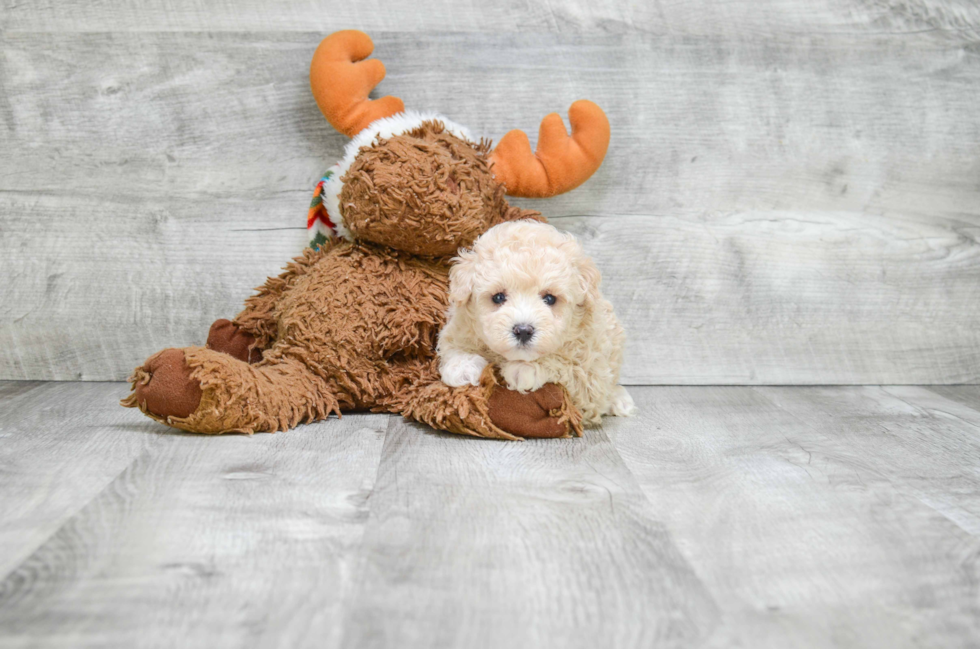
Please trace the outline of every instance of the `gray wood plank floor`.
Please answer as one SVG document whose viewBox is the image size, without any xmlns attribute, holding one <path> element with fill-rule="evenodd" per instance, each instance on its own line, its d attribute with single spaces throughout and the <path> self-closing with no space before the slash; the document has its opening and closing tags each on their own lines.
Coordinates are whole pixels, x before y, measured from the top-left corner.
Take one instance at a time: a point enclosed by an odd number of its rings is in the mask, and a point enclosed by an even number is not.
<svg viewBox="0 0 980 649">
<path fill-rule="evenodd" d="M 976 647 L 980 630 L 980 387 L 632 387 L 641 412 L 633 419 L 611 419 L 581 439 L 503 443 L 450 436 L 383 415 L 353 415 L 273 435 L 206 437 L 180 434 L 113 405 L 126 388 L 120 383 L 50 383 L 0 382 L 0 647 L 174 646 L 191 647 L 887 647 Z"/>
</svg>

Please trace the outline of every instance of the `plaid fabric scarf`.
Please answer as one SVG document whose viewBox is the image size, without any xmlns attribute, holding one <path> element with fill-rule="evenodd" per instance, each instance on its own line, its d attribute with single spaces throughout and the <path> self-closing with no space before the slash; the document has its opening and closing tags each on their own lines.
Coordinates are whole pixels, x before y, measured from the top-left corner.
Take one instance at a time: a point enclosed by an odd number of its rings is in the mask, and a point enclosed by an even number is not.
<svg viewBox="0 0 980 649">
<path fill-rule="evenodd" d="M 336 225 L 329 217 L 326 207 L 323 202 L 323 188 L 325 184 L 334 174 L 334 170 L 328 170 L 316 185 L 312 201 L 308 210 L 307 227 L 309 238 L 309 246 L 316 249 L 329 239 L 337 236 L 337 230 Z"/>
</svg>

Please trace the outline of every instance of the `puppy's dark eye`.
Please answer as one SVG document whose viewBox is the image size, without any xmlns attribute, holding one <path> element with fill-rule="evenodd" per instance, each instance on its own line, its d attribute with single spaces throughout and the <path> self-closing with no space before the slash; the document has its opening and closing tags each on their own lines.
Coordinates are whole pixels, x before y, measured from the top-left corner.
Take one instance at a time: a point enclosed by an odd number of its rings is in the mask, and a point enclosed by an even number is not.
<svg viewBox="0 0 980 649">
<path fill-rule="evenodd" d="M 498 305 L 503 304 L 506 300 L 506 296 L 504 292 L 500 292 L 493 295 L 491 299 L 493 303 Z"/>
<path fill-rule="evenodd" d="M 547 293 L 542 298 L 546 305 L 552 306 L 556 303 L 557 299 L 553 294 Z"/>
</svg>

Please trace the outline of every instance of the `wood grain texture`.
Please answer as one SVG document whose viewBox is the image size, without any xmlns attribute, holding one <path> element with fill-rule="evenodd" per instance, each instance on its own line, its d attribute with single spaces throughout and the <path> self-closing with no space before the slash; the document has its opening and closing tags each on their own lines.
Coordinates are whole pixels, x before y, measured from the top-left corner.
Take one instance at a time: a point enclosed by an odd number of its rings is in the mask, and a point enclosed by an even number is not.
<svg viewBox="0 0 980 649">
<path fill-rule="evenodd" d="M 121 384 L 27 383 L 0 383 L 0 540 L 0 579 L 20 564 L 90 501 L 110 485 L 116 477 L 156 443 L 152 422 L 140 422 L 115 405 L 123 393 Z M 121 435 L 120 428 L 127 428 L 127 434 Z"/>
<path fill-rule="evenodd" d="M 869 387 L 853 391 L 829 388 L 800 392 L 778 388 L 759 388 L 762 392 L 781 408 L 823 430 L 841 444 L 879 480 L 887 481 L 894 490 L 932 509 L 969 534 L 980 538 L 980 413 L 972 408 L 917 386 L 893 386 L 889 387 Z M 896 438 L 894 443 L 884 446 L 881 439 L 886 436 Z"/>
<path fill-rule="evenodd" d="M 33 426 L 14 431 L 23 448 L 33 440 L 35 446 L 20 459 L 29 480 L 0 482 L 4 507 L 14 499 L 29 513 L 12 522 L 4 516 L 2 527 L 5 540 L 16 529 L 49 536 L 11 569 L 8 565 L 0 582 L 0 646 L 173 646 L 204 647 L 277 646 L 337 646 L 342 601 L 351 582 L 352 563 L 366 519 L 366 500 L 372 489 L 388 416 L 356 415 L 298 428 L 288 434 L 216 437 L 183 435 L 144 419 L 137 413 L 107 406 L 124 388 L 119 384 L 63 384 L 37 396 L 52 402 L 68 391 L 67 405 L 97 394 L 101 417 L 88 410 L 88 426 L 119 447 L 145 446 L 108 482 L 81 467 L 108 465 L 101 445 L 61 441 L 65 449 L 46 449 L 41 443 L 65 436 L 65 413 L 43 408 Z M 57 517 L 48 503 L 47 481 L 61 490 L 72 479 L 73 498 L 88 500 L 69 515 Z M 75 465 L 60 476 L 62 458 L 73 449 Z"/>
<path fill-rule="evenodd" d="M 374 31 L 426 32 L 436 30 L 460 32 L 558 32 L 599 31 L 613 33 L 635 31 L 681 35 L 815 35 L 848 33 L 953 40 L 970 43 L 980 40 L 980 8 L 971 0 L 736 0 L 725 2 L 692 2 L 604 0 L 563 0 L 559 3 L 511 0 L 489 3 L 472 0 L 423 0 L 409 4 L 392 0 L 372 0 L 353 3 L 311 3 L 288 0 L 271 5 L 253 0 L 239 2 L 217 1 L 204 5 L 187 0 L 103 0 L 96 2 L 67 1 L 50 2 L 10 3 L 0 15 L 0 27 L 9 31 L 77 32 L 82 31 L 260 31 L 264 30 L 326 32 L 352 27 Z"/>
<path fill-rule="evenodd" d="M 951 386 L 931 386 L 930 390 L 946 398 L 963 404 L 975 410 L 980 410 L 980 386 L 976 385 L 953 385 Z"/>
<path fill-rule="evenodd" d="M 616 307 L 628 333 L 623 380 L 628 383 L 809 384 L 870 383 L 886 378 L 896 383 L 976 382 L 980 375 L 980 222 L 918 217 L 900 218 L 851 213 L 752 212 L 687 218 L 679 217 L 560 218 L 554 223 L 579 235 L 604 272 L 603 290 Z"/>
<path fill-rule="evenodd" d="M 159 204 L 141 206 L 128 199 L 77 196 L 68 201 L 53 195 L 0 195 L 0 211 L 8 210 L 1 238 L 10 254 L 0 257 L 0 273 L 13 280 L 0 288 L 0 368 L 0 375 L 21 378 L 32 375 L 87 380 L 103 377 L 125 378 L 155 348 L 204 344 L 210 324 L 219 317 L 233 317 L 241 308 L 245 297 L 268 276 L 277 274 L 283 263 L 306 245 L 306 230 L 270 230 L 269 215 L 282 209 L 284 199 L 169 200 Z M 52 219 L 70 228 L 69 236 L 52 235 Z M 223 225 L 214 228 L 216 214 L 222 213 Z"/>
<path fill-rule="evenodd" d="M 980 632 L 980 614 L 977 610 L 980 488 L 980 414 L 920 388 L 838 388 L 655 387 L 630 389 L 641 408 L 639 419 L 607 420 L 606 431 L 650 499 L 655 516 L 661 519 L 721 609 L 722 622 L 705 646 L 792 647 L 973 647 Z"/>
<path fill-rule="evenodd" d="M 915 46 L 896 39 L 849 37 L 742 39 L 655 36 L 633 33 L 612 36 L 426 33 L 423 48 L 417 34 L 377 34 L 376 54 L 389 68 L 380 91 L 402 97 L 410 108 L 437 110 L 492 139 L 518 127 L 534 135 L 542 117 L 586 95 L 604 107 L 615 129 L 606 162 L 583 188 L 546 201 L 529 201 L 553 215 L 663 215 L 791 209 L 957 217 L 976 214 L 980 119 L 973 110 L 980 60 L 958 45 Z M 65 34 L 54 42 L 14 32 L 3 39 L 5 96 L 0 111 L 12 146 L 2 162 L 2 190 L 138 197 L 156 201 L 172 198 L 267 197 L 291 190 L 308 194 L 319 174 L 339 157 L 346 139 L 332 130 L 317 110 L 308 89 L 308 60 L 322 34 L 246 33 Z"/>
<path fill-rule="evenodd" d="M 602 431 L 590 431 L 581 439 L 518 443 L 489 443 L 435 433 L 395 419 L 385 444 L 358 569 L 356 594 L 348 606 L 345 647 L 588 647 L 695 646 L 713 629 L 716 609 L 656 518 L 651 516 L 643 494 Z"/>
<path fill-rule="evenodd" d="M 666 11 L 747 26 L 745 30 L 652 31 L 624 5 L 596 3 L 539 9 L 546 23 L 559 11 L 574 16 L 532 34 L 465 32 L 475 9 L 459 7 L 460 33 L 420 31 L 396 9 L 354 15 L 352 26 L 373 27 L 369 16 L 406 23 L 397 31 L 376 33 L 377 54 L 389 67 L 381 91 L 403 97 L 410 107 L 435 108 L 493 138 L 516 126 L 534 133 L 542 116 L 586 95 L 605 108 L 615 128 L 609 156 L 596 176 L 576 192 L 548 201 L 525 201 L 583 237 L 605 273 L 605 286 L 631 335 L 624 380 L 630 383 L 959 383 L 980 381 L 978 233 L 980 229 L 980 114 L 975 110 L 980 64 L 970 33 L 977 28 L 973 4 L 856 2 L 808 5 L 796 27 L 778 27 L 790 4 L 777 2 L 770 27 L 747 19 L 747 3 L 677 3 Z M 5 32 L 0 48 L 0 114 L 6 154 L 0 158 L 0 272 L 0 379 L 119 379 L 158 348 L 201 342 L 212 320 L 233 315 L 254 286 L 299 250 L 309 191 L 321 172 L 339 156 L 345 140 L 326 124 L 309 95 L 306 74 L 310 53 L 325 31 L 290 32 L 288 7 L 261 32 L 187 32 L 183 20 L 249 20 L 263 11 L 253 4 L 219 19 L 216 8 L 168 12 L 145 7 L 138 26 L 127 4 L 69 5 L 62 13 L 37 5 L 15 7 L 4 15 L 22 26 Z M 89 16 L 117 13 L 119 28 L 89 33 L 17 31 L 22 28 L 60 30 L 72 12 Z M 832 30 L 831 15 L 852 27 Z M 493 26 L 496 7 L 481 14 Z"/>
</svg>

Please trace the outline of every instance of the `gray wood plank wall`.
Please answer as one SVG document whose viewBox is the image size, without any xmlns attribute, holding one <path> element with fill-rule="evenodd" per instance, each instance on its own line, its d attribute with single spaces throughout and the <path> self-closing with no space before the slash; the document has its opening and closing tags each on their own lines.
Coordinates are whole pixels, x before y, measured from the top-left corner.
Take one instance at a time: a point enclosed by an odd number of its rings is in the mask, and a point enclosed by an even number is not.
<svg viewBox="0 0 980 649">
<path fill-rule="evenodd" d="M 631 336 L 623 380 L 629 383 L 959 383 L 980 381 L 980 8 L 971 0 L 783 0 L 724 2 L 562 2 L 274 3 L 139 2 L 6 4 L 0 14 L 0 364 L 0 379 L 121 379 L 148 354 L 165 346 L 201 343 L 212 320 L 234 314 L 251 290 L 301 248 L 305 212 L 313 182 L 339 156 L 345 140 L 325 123 L 308 92 L 307 65 L 317 41 L 332 30 L 354 27 L 370 31 L 389 74 L 380 91 L 401 96 L 409 107 L 437 110 L 491 138 L 519 126 L 534 136 L 541 117 L 586 96 L 606 108 L 614 133 L 607 162 L 591 181 L 570 195 L 531 204 L 582 238 L 604 271 L 606 288 Z"/>
</svg>

